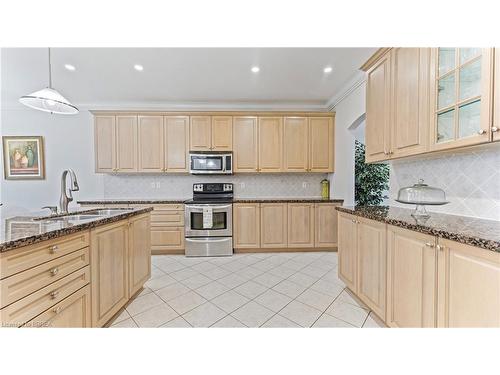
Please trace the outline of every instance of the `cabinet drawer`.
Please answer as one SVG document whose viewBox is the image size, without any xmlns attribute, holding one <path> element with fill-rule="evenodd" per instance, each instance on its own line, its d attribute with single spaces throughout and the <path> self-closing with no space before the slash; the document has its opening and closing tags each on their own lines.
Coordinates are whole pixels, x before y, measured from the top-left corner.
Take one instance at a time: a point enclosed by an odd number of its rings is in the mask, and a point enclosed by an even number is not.
<svg viewBox="0 0 500 375">
<path fill-rule="evenodd" d="M 27 270 L 0 281 L 0 309 L 56 281 L 89 264 L 89 248 L 88 247 L 76 251 Z"/>
<path fill-rule="evenodd" d="M 90 291 L 90 286 L 87 285 L 55 305 L 24 325 L 23 327 L 32 328 L 46 327 L 51 328 L 84 328 L 91 327 Z"/>
<path fill-rule="evenodd" d="M 151 227 L 151 250 L 159 250 L 178 249 L 176 250 L 184 249 L 184 227 Z"/>
<path fill-rule="evenodd" d="M 184 225 L 184 211 L 153 211 L 151 215 L 151 226 L 175 226 L 175 227 Z"/>
<path fill-rule="evenodd" d="M 0 258 L 0 279 L 2 279 L 62 256 L 71 253 L 75 251 L 89 246 L 89 231 L 83 231 L 76 234 L 63 237 L 55 240 L 47 241 L 4 253 Z"/>
<path fill-rule="evenodd" d="M 2 326 L 18 327 L 24 324 L 65 298 L 83 287 L 90 282 L 90 274 L 89 267 L 87 266 L 51 284 L 0 310 L 0 321 Z"/>
</svg>

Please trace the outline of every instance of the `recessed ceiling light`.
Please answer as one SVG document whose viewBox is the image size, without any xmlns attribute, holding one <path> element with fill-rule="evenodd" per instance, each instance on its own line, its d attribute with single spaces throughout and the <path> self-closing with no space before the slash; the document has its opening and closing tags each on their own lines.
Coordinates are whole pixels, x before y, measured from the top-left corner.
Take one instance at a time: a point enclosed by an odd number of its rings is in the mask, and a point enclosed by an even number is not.
<svg viewBox="0 0 500 375">
<path fill-rule="evenodd" d="M 251 69 L 252 72 L 254 73 L 258 73 L 260 70 L 261 69 L 257 66 L 253 66 Z"/>
<path fill-rule="evenodd" d="M 134 67 L 135 70 L 139 71 L 143 71 L 144 67 L 143 66 L 139 64 L 135 64 Z"/>
<path fill-rule="evenodd" d="M 75 66 L 74 66 L 70 64 L 66 64 L 64 65 L 65 69 L 66 69 L 70 71 L 74 71 L 76 70 Z"/>
<path fill-rule="evenodd" d="M 331 66 L 328 66 L 324 68 L 324 73 L 331 73 L 333 69 Z"/>
</svg>

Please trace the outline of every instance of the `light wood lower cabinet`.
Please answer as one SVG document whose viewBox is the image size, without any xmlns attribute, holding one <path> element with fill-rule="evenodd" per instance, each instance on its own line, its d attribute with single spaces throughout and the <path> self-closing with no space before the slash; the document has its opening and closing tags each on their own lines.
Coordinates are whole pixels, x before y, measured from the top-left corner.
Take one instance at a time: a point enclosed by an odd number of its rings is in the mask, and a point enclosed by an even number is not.
<svg viewBox="0 0 500 375">
<path fill-rule="evenodd" d="M 91 278 L 92 294 L 92 325 L 95 327 L 103 326 L 111 317 L 119 311 L 128 300 L 129 296 L 129 287 L 128 244 L 129 240 L 128 233 L 128 221 L 97 227 L 91 231 L 91 266 L 92 274 Z"/>
<path fill-rule="evenodd" d="M 346 285 L 350 289 L 354 292 L 357 292 L 357 221 L 355 216 L 339 212 L 338 217 L 338 273 L 339 277 Z"/>
<path fill-rule="evenodd" d="M 389 225 L 387 231 L 387 247 L 388 251 L 387 272 L 387 324 L 392 327 L 412 328 L 436 326 L 436 276 L 436 237 Z"/>
<path fill-rule="evenodd" d="M 237 203 L 233 205 L 233 247 L 239 249 L 260 248 L 260 203 Z"/>
<path fill-rule="evenodd" d="M 316 203 L 314 208 L 315 212 L 315 243 L 314 247 L 319 248 L 332 248 L 337 247 L 338 240 L 337 225 L 338 216 L 335 207 L 341 205 L 334 203 Z"/>
<path fill-rule="evenodd" d="M 129 252 L 128 256 L 129 264 L 129 296 L 133 296 L 136 292 L 140 290 L 144 284 L 151 276 L 151 243 L 150 214 L 146 214 L 129 219 Z"/>
<path fill-rule="evenodd" d="M 494 91 L 493 98 L 494 96 L 493 115 L 493 126 L 491 127 L 492 137 L 492 141 L 500 141 L 500 48 L 496 47 L 494 51 L 494 58 L 495 56 L 494 65 Z"/>
<path fill-rule="evenodd" d="M 314 204 L 304 203 L 288 203 L 288 247 L 301 247 L 305 248 L 314 247 Z"/>
<path fill-rule="evenodd" d="M 287 248 L 287 230 L 288 226 L 287 215 L 287 205 L 278 203 L 277 204 L 269 203 L 260 204 L 260 218 L 261 248 Z"/>
<path fill-rule="evenodd" d="M 438 327 L 500 327 L 500 253 L 481 249 L 449 240 L 439 239 L 438 262 L 438 316 L 437 323 Z"/>
</svg>

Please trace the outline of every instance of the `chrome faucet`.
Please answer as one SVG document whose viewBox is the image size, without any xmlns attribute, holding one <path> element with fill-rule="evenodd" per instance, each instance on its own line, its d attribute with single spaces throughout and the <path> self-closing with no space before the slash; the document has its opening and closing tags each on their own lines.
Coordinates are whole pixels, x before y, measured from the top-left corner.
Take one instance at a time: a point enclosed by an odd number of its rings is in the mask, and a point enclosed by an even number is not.
<svg viewBox="0 0 500 375">
<path fill-rule="evenodd" d="M 79 191 L 79 188 L 75 172 L 71 169 L 67 169 L 62 172 L 61 180 L 61 184 L 60 207 L 60 212 L 64 214 L 68 212 L 68 204 L 73 200 L 72 191 Z M 70 176 L 70 185 L 71 185 L 69 189 L 67 189 L 66 183 L 66 179 L 68 172 Z M 67 192 L 68 191 L 68 196 L 66 192 Z"/>
</svg>

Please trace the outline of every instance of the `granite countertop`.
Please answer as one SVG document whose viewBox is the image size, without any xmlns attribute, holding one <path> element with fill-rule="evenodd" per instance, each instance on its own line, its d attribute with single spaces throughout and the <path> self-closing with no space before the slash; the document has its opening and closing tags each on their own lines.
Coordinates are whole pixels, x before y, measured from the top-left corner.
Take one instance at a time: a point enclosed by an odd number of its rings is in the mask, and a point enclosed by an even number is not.
<svg viewBox="0 0 500 375">
<path fill-rule="evenodd" d="M 105 216 L 83 219 L 78 218 L 75 215 L 87 212 L 88 213 L 95 210 L 82 210 L 74 211 L 69 215 L 56 215 L 43 220 L 34 220 L 42 216 L 38 215 L 29 216 L 25 215 L 14 216 L 7 218 L 0 218 L 0 252 L 4 252 L 51 239 L 71 234 L 103 225 L 126 219 L 130 217 L 152 211 L 150 207 L 125 209 L 121 212 L 115 212 Z"/>
<path fill-rule="evenodd" d="M 268 197 L 270 198 L 234 198 L 233 203 L 339 203 L 343 203 L 343 199 L 323 199 L 319 197 L 308 197 L 278 198 Z M 78 204 L 84 205 L 88 205 L 95 204 L 93 205 L 106 204 L 182 204 L 186 199 L 142 199 L 132 198 L 130 199 L 106 199 L 84 200 L 77 201 Z"/>
<path fill-rule="evenodd" d="M 484 219 L 461 216 L 436 213 L 430 213 L 430 218 L 418 221 L 410 215 L 414 210 L 388 206 L 366 206 L 362 207 L 336 207 L 337 211 L 343 212 L 393 225 L 423 233 L 428 234 L 493 251 L 500 252 L 500 221 L 488 220 Z"/>
<path fill-rule="evenodd" d="M 186 199 L 145 199 L 131 198 L 129 199 L 105 199 L 83 200 L 78 200 L 77 203 L 83 205 L 89 205 L 112 204 L 183 204 Z"/>
<path fill-rule="evenodd" d="M 299 197 L 295 198 L 235 198 L 232 203 L 337 203 L 342 204 L 344 199 L 323 199 L 319 197 L 307 198 L 308 197 Z"/>
</svg>

